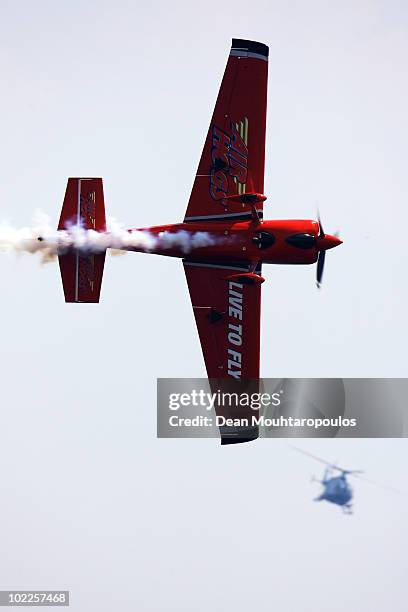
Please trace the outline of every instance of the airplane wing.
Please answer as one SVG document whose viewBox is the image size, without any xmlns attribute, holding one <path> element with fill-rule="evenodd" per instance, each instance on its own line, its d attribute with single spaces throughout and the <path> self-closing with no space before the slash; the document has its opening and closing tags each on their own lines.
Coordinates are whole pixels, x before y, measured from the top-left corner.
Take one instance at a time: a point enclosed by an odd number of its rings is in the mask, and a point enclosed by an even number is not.
<svg viewBox="0 0 408 612">
<path fill-rule="evenodd" d="M 248 272 L 248 268 L 239 265 L 190 261 L 186 259 L 183 262 L 197 326 L 208 376 L 213 386 L 217 387 L 221 379 L 233 381 L 251 381 L 252 391 L 256 391 L 258 387 L 260 352 L 260 322 L 261 284 L 248 285 L 225 279 L 227 277 L 242 271 Z M 251 427 L 247 430 L 221 429 L 222 444 L 252 440 L 258 437 L 258 427 Z M 260 264 L 256 272 L 261 274 Z"/>
<path fill-rule="evenodd" d="M 241 211 L 237 211 L 237 205 L 223 200 L 227 196 L 254 192 L 263 194 L 267 95 L 268 47 L 261 43 L 247 40 L 233 39 L 232 46 L 218 96 L 214 112 L 207 135 L 184 220 L 185 222 L 207 219 L 243 218 L 250 217 L 250 209 L 246 204 Z M 262 215 L 262 204 L 258 204 L 257 209 Z"/>
</svg>

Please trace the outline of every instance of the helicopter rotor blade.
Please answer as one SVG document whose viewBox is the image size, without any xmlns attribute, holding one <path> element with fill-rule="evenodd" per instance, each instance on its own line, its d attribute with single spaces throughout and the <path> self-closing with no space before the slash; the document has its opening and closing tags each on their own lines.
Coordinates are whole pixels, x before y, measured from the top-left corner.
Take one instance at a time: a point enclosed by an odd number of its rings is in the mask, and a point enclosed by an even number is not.
<svg viewBox="0 0 408 612">
<path fill-rule="evenodd" d="M 322 463 L 330 468 L 339 470 L 339 468 L 331 463 L 311 453 L 293 445 L 289 445 L 290 447 L 298 452 L 299 452 L 316 460 Z"/>
<path fill-rule="evenodd" d="M 367 483 L 378 487 L 385 490 L 395 493 L 399 495 L 405 496 L 408 494 L 392 486 L 377 482 L 367 478 L 359 475 L 362 472 L 356 471 L 355 471 L 351 473 L 357 478 Z"/>
<path fill-rule="evenodd" d="M 349 475 L 363 474 L 365 472 L 362 470 L 342 470 L 344 474 Z"/>
<path fill-rule="evenodd" d="M 336 470 L 344 474 L 349 474 L 354 475 L 357 473 L 364 473 L 360 470 L 348 470 L 344 469 L 337 465 L 329 462 L 311 453 L 293 445 L 288 445 L 293 449 L 322 463 L 327 466 L 332 470 Z"/>
</svg>

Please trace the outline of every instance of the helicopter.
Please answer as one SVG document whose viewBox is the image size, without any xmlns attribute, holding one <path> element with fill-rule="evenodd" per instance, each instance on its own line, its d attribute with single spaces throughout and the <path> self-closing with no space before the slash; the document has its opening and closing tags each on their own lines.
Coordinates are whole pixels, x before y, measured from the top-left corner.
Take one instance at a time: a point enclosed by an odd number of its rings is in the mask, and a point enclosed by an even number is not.
<svg viewBox="0 0 408 612">
<path fill-rule="evenodd" d="M 345 514 L 352 514 L 352 506 L 351 501 L 353 497 L 353 491 L 346 477 L 351 474 L 362 473 L 358 470 L 345 470 L 334 465 L 326 467 L 322 480 L 314 478 L 311 480 L 321 483 L 324 488 L 320 495 L 313 500 L 316 501 L 320 501 L 325 500 L 336 505 L 340 506 Z M 333 472 L 337 470 L 341 473 L 338 475 L 332 476 Z"/>
<path fill-rule="evenodd" d="M 312 481 L 320 483 L 323 487 L 322 492 L 313 501 L 326 501 L 340 507 L 344 514 L 353 514 L 353 508 L 352 504 L 353 494 L 353 490 L 347 478 L 349 476 L 353 476 L 380 487 L 401 494 L 401 492 L 392 487 L 375 482 L 361 476 L 364 472 L 361 470 L 347 470 L 333 463 L 330 463 L 323 459 L 311 453 L 292 445 L 291 448 L 326 465 L 322 480 L 312 477 Z"/>
</svg>

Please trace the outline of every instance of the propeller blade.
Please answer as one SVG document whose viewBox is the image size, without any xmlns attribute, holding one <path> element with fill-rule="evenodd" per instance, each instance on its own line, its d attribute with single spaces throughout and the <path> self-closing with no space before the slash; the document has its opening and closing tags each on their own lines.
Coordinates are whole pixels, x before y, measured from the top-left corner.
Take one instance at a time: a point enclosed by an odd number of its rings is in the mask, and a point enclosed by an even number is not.
<svg viewBox="0 0 408 612">
<path fill-rule="evenodd" d="M 316 283 L 318 288 L 320 288 L 321 287 L 324 269 L 326 251 L 320 251 L 319 254 L 317 264 Z"/>
<path fill-rule="evenodd" d="M 321 219 L 319 209 L 317 215 L 318 213 L 319 231 L 319 237 L 325 238 L 325 233 L 323 228 Z"/>
</svg>

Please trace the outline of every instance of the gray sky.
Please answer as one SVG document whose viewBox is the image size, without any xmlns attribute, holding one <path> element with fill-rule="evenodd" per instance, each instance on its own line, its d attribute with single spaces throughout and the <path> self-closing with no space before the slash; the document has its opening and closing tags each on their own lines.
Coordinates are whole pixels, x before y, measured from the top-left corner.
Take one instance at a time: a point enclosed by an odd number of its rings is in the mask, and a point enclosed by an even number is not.
<svg viewBox="0 0 408 612">
<path fill-rule="evenodd" d="M 352 376 L 406 377 L 407 249 L 407 43 L 408 8 L 404 2 L 273 2 L 124 2 L 0 2 L 1 76 L 0 217 L 19 225 L 30 223 L 37 208 L 57 221 L 68 176 L 103 176 L 108 213 L 132 227 L 182 220 L 233 35 L 258 40 L 270 45 L 265 217 L 270 218 L 314 218 L 318 202 L 326 231 L 340 230 L 345 245 L 327 254 L 324 289 L 315 290 L 315 267 L 268 267 L 263 287 L 262 374 L 269 377 Z M 101 305 L 65 305 L 57 264 L 41 267 L 36 257 L 0 258 L 2 313 L 0 360 L 1 392 L 1 469 L 0 588 L 70 589 L 74 611 L 193 611 L 223 610 L 345 610 L 402 612 L 406 606 L 406 500 L 356 481 L 356 515 L 345 518 L 336 508 L 311 502 L 319 488 L 309 478 L 320 473 L 320 466 L 290 450 L 284 441 L 267 440 L 225 449 L 215 440 L 156 440 L 155 387 L 157 377 L 195 377 L 206 375 L 180 261 L 132 253 L 122 258 L 107 258 Z M 406 488 L 406 440 L 300 440 L 299 446 L 351 467 L 365 469 L 369 478 Z"/>
</svg>

